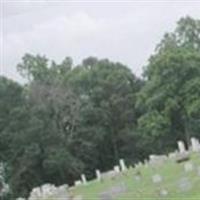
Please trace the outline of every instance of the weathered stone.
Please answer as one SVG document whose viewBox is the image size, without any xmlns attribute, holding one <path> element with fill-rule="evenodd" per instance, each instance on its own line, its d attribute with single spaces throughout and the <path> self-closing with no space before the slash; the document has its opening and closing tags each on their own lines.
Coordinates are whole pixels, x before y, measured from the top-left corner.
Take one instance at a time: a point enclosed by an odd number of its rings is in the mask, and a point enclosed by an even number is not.
<svg viewBox="0 0 200 200">
<path fill-rule="evenodd" d="M 96 172 L 96 176 L 98 181 L 102 181 L 100 180 L 102 179 L 100 170 L 97 169 L 95 172 Z"/>
<path fill-rule="evenodd" d="M 189 182 L 188 178 L 184 178 L 186 177 L 182 178 L 179 182 L 179 186 L 178 184 L 179 189 L 183 192 L 188 191 L 192 189 L 192 185 L 190 181 Z"/>
<path fill-rule="evenodd" d="M 193 152 L 199 152 L 200 150 L 200 144 L 199 140 L 193 137 L 192 139 L 191 137 L 191 147 Z"/>
<path fill-rule="evenodd" d="M 115 167 L 114 165 L 114 170 L 116 173 L 120 173 L 120 168 L 117 164 Z"/>
<path fill-rule="evenodd" d="M 75 181 L 74 185 L 77 186 L 83 185 L 81 184 L 83 183 L 79 180 Z"/>
<path fill-rule="evenodd" d="M 120 159 L 119 161 L 121 169 L 121 171 L 126 171 L 127 168 L 123 159 Z"/>
<path fill-rule="evenodd" d="M 159 193 L 160 195 L 160 196 L 164 197 L 168 195 L 168 191 L 165 189 L 161 189 Z"/>
<path fill-rule="evenodd" d="M 192 163 L 188 162 L 186 164 L 185 162 L 184 168 L 185 172 L 188 172 L 193 171 L 193 167 L 194 168 Z"/>
<path fill-rule="evenodd" d="M 178 141 L 177 144 L 178 144 L 178 148 L 180 153 L 185 153 L 186 152 L 186 148 L 184 142 L 182 141 Z"/>
<path fill-rule="evenodd" d="M 158 183 L 162 182 L 162 177 L 158 174 L 157 174 L 153 176 L 152 179 L 153 183 Z"/>
<path fill-rule="evenodd" d="M 82 183 L 85 185 L 87 184 L 86 176 L 83 174 L 81 176 Z"/>
</svg>

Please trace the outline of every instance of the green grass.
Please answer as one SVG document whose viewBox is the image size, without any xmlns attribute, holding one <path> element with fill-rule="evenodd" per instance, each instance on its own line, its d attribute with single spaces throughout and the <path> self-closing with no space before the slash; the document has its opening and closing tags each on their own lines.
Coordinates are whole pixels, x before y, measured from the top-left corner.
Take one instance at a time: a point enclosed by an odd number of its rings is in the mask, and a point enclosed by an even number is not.
<svg viewBox="0 0 200 200">
<path fill-rule="evenodd" d="M 126 184 L 127 192 L 122 194 L 116 198 L 113 199 L 118 200 L 132 200 L 136 199 L 141 200 L 160 200 L 164 199 L 169 200 L 200 200 L 200 177 L 197 172 L 197 167 L 200 167 L 200 154 L 192 154 L 190 162 L 192 162 L 195 167 L 193 171 L 189 172 L 184 172 L 184 164 L 185 162 L 178 164 L 173 161 L 168 161 L 164 164 L 156 167 L 148 166 L 149 167 L 142 166 L 136 169 L 132 168 L 126 171 L 126 173 L 118 175 L 115 179 L 107 179 L 100 182 L 95 180 L 91 181 L 86 185 L 82 185 L 69 190 L 74 196 L 82 196 L 84 200 L 100 200 L 99 195 L 103 192 L 107 191 L 114 186 L 116 186 L 121 183 Z M 179 187 L 179 181 L 183 178 L 187 178 L 190 182 L 192 184 L 192 188 L 187 191 L 181 191 Z M 162 183 L 156 184 L 152 182 L 152 176 L 156 174 L 161 175 L 163 179 Z M 165 197 L 160 196 L 160 189 L 164 189 L 168 191 L 168 195 Z M 142 173 L 141 178 L 139 181 L 134 178 L 135 174 L 138 170 Z"/>
</svg>

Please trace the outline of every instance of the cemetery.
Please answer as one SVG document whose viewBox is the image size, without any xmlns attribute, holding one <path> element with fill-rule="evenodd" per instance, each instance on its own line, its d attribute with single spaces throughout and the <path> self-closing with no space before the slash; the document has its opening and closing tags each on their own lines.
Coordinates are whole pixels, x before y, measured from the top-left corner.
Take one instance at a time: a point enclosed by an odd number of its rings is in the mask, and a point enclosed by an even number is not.
<svg viewBox="0 0 200 200">
<path fill-rule="evenodd" d="M 200 3 L 179 4 L 174 1 L 140 1 L 113 1 L 94 1 L 40 0 L 1 0 L 2 12 L 2 22 L 4 41 L 0 69 L 0 200 L 164 200 L 200 200 L 200 11 Z"/>
<path fill-rule="evenodd" d="M 139 163 L 134 166 L 127 166 L 123 159 L 119 159 L 119 165 L 114 166 L 112 170 L 107 172 L 101 172 L 97 168 L 96 172 L 96 179 L 87 182 L 87 178 L 83 173 L 80 177 L 80 180 L 75 181 L 74 186 L 70 187 L 67 185 L 63 185 L 59 187 L 50 184 L 46 184 L 40 187 L 33 189 L 28 200 L 54 200 L 58 199 L 69 200 L 88 200 L 92 199 L 99 200 L 113 200 L 136 199 L 140 199 L 144 200 L 153 199 L 159 200 L 164 199 L 200 199 L 200 156 L 199 141 L 195 138 L 191 138 L 191 147 L 187 150 L 184 143 L 181 141 L 177 141 L 178 148 L 174 153 L 170 153 L 168 156 L 162 155 L 150 155 L 148 160 Z M 19 198 L 16 200 L 23 200 L 23 198 Z M 187 155 L 187 159 L 185 159 L 185 155 Z M 181 155 L 183 159 L 180 161 Z"/>
</svg>

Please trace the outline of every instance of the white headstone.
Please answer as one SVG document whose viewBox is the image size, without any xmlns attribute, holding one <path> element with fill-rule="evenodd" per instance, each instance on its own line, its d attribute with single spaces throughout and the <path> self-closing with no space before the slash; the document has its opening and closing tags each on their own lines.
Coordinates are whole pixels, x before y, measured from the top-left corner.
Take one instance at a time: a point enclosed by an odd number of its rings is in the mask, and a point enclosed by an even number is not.
<svg viewBox="0 0 200 200">
<path fill-rule="evenodd" d="M 200 150 L 200 144 L 199 140 L 193 137 L 192 139 L 191 137 L 191 143 L 192 151 L 195 152 L 199 152 Z"/>
<path fill-rule="evenodd" d="M 185 145 L 183 141 L 179 141 L 177 142 L 178 144 L 178 148 L 180 153 L 185 153 L 186 151 Z"/>
<path fill-rule="evenodd" d="M 87 184 L 87 180 L 85 175 L 83 174 L 81 175 L 81 179 L 83 183 L 83 184 Z"/>
<path fill-rule="evenodd" d="M 114 170 L 116 173 L 120 173 L 120 168 L 117 164 L 115 167 L 114 165 Z"/>
<path fill-rule="evenodd" d="M 184 164 L 184 168 L 185 172 L 188 172 L 193 171 L 193 167 L 194 168 L 192 163 L 188 162 Z"/>
<path fill-rule="evenodd" d="M 96 176 L 98 181 L 101 181 L 101 174 L 100 170 L 97 169 L 96 172 Z"/>
<path fill-rule="evenodd" d="M 168 191 L 165 189 L 161 189 L 160 192 L 160 196 L 164 196 L 163 197 L 168 195 Z"/>
<path fill-rule="evenodd" d="M 127 168 L 123 159 L 121 159 L 119 160 L 120 166 L 122 171 L 126 171 Z"/>
<path fill-rule="evenodd" d="M 153 183 L 158 183 L 162 182 L 162 177 L 158 174 L 157 174 L 153 176 L 152 179 Z"/>
<path fill-rule="evenodd" d="M 77 181 L 76 180 L 74 184 L 75 186 L 79 186 L 83 183 L 79 180 L 78 180 Z"/>
</svg>

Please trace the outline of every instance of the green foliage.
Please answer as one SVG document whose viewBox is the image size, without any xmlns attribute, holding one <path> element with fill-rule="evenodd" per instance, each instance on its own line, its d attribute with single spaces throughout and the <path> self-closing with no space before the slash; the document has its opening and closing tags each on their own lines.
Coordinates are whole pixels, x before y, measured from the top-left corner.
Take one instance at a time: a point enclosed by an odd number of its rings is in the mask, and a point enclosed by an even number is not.
<svg viewBox="0 0 200 200">
<path fill-rule="evenodd" d="M 200 27 L 200 22 L 189 17 L 180 19 L 174 32 L 166 34 L 154 53 L 150 58 L 148 64 L 144 70 L 144 76 L 143 80 L 136 77 L 127 67 L 120 63 L 115 63 L 106 59 L 100 60 L 94 57 L 86 58 L 79 66 L 74 66 L 71 58 L 67 57 L 59 64 L 53 61 L 48 60 L 45 56 L 26 54 L 17 68 L 21 75 L 28 80 L 26 85 L 21 85 L 4 77 L 0 77 L 0 160 L 6 163 L 8 172 L 7 180 L 11 188 L 13 197 L 20 196 L 27 196 L 32 188 L 47 182 L 57 184 L 67 183 L 72 184 L 74 180 L 79 178 L 81 173 L 85 173 L 91 179 L 95 169 L 108 170 L 122 157 L 129 163 L 133 163 L 146 157 L 149 153 L 168 152 L 174 148 L 177 140 L 182 139 L 189 142 L 189 137 L 193 135 L 199 138 L 200 126 Z"/>
<path fill-rule="evenodd" d="M 146 67 L 144 76 L 147 81 L 145 85 L 139 93 L 138 98 L 137 106 L 141 106 L 143 111 L 147 113 L 139 118 L 139 130 L 150 136 L 157 138 L 158 136 L 162 137 L 163 133 L 165 137 L 163 141 L 163 148 L 168 148 L 169 144 L 168 141 L 173 138 L 173 143 L 178 139 L 182 139 L 188 142 L 191 135 L 197 135 L 200 129 L 196 126 L 192 129 L 192 121 L 199 121 L 199 117 L 200 111 L 199 107 L 200 101 L 200 86 L 199 88 L 200 80 L 200 53 L 199 49 L 200 39 L 200 24 L 199 20 L 196 21 L 188 17 L 181 19 L 178 23 L 177 29 L 173 33 L 167 34 L 158 47 L 156 53 L 150 58 L 148 67 Z"/>
</svg>

